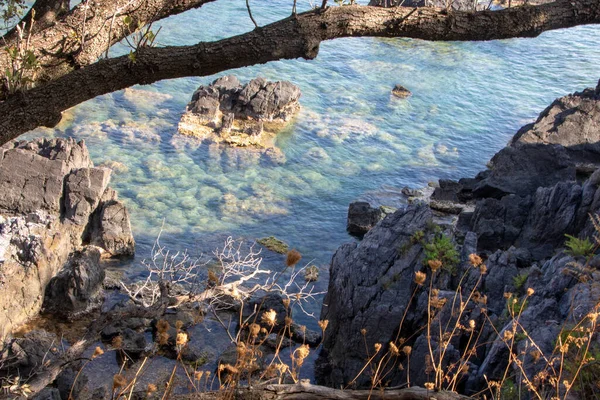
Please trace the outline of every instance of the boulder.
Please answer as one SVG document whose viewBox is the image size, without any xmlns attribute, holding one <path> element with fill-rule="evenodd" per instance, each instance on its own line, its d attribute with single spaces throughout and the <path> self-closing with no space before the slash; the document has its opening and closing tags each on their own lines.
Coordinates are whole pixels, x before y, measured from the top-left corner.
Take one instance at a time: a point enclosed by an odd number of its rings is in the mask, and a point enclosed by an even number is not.
<svg viewBox="0 0 600 400">
<path fill-rule="evenodd" d="M 256 78 L 243 86 L 235 76 L 225 76 L 215 80 L 211 85 L 199 87 L 193 95 L 179 123 L 178 132 L 182 134 L 192 136 L 215 143 L 223 143 L 231 146 L 252 147 L 263 149 L 273 148 L 274 137 L 297 112 L 299 108 L 300 89 L 288 81 L 276 82 L 270 82 L 263 78 Z"/>
<path fill-rule="evenodd" d="M 82 251 L 72 253 L 68 262 L 50 282 L 46 288 L 43 306 L 44 312 L 50 313 L 65 318 L 69 318 L 87 310 L 91 307 L 98 306 L 97 298 L 105 276 L 104 270 L 100 265 L 101 249 L 92 246 L 88 246 Z"/>
<path fill-rule="evenodd" d="M 373 207 L 367 202 L 356 201 L 349 205 L 347 221 L 347 231 L 352 234 L 358 235 L 362 235 L 366 233 L 378 223 L 381 219 L 383 217 L 381 209 Z"/>
<path fill-rule="evenodd" d="M 105 249 L 110 256 L 127 257 L 133 256 L 135 252 L 135 241 L 131 230 L 130 221 L 127 209 L 123 203 L 117 200 L 109 200 L 101 204 L 94 218 L 91 235 L 90 243 Z"/>
<path fill-rule="evenodd" d="M 95 282 L 96 277 L 88 276 L 91 272 L 80 266 L 75 268 L 69 260 L 77 260 L 80 254 L 90 255 L 102 251 L 110 255 L 132 254 L 133 248 L 128 216 L 122 205 L 119 212 L 101 212 L 100 205 L 116 198 L 116 192 L 108 187 L 110 169 L 94 167 L 84 142 L 59 138 L 9 142 L 2 147 L 0 153 L 0 266 L 0 339 L 6 338 L 16 326 L 37 314 L 42 306 L 47 286 L 65 265 L 62 277 L 71 283 L 65 283 L 66 309 L 61 306 L 47 308 L 61 312 L 71 313 L 84 309 L 89 305 L 84 297 L 88 294 L 82 282 L 89 278 Z M 96 243 L 104 249 L 86 249 L 94 223 L 94 215 L 103 215 L 101 240 Z M 108 228 L 111 224 L 117 226 L 112 230 Z"/>
</svg>

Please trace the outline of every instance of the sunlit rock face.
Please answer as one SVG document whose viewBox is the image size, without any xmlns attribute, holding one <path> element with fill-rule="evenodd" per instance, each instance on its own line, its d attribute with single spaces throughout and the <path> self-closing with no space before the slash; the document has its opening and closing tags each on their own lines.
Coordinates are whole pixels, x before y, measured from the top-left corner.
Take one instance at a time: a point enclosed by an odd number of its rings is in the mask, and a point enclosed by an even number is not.
<svg viewBox="0 0 600 400">
<path fill-rule="evenodd" d="M 104 273 L 99 265 L 100 257 L 133 256 L 135 245 L 126 208 L 117 198 L 116 192 L 108 187 L 111 169 L 94 167 L 84 142 L 71 139 L 37 139 L 32 141 L 11 142 L 0 148 L 0 288 L 0 339 L 4 339 L 17 326 L 38 313 L 44 304 L 51 304 L 70 313 L 77 313 L 86 310 L 98 294 L 100 278 Z M 75 258 L 83 259 L 81 254 L 92 254 L 84 264 L 92 266 L 83 273 L 73 268 Z M 46 288 L 60 278 L 60 289 L 46 293 Z M 77 299 L 69 305 L 63 300 L 57 302 L 53 293 L 59 296 Z M 66 294 L 76 293 L 75 297 Z M 92 243 L 99 247 L 88 246 Z"/>
<path fill-rule="evenodd" d="M 270 82 L 263 78 L 256 78 L 243 86 L 235 76 L 226 76 L 218 79 L 208 86 L 200 86 L 193 95 L 180 121 L 178 129 L 179 133 L 233 146 L 267 148 L 272 148 L 275 136 L 297 112 L 300 108 L 299 99 L 301 95 L 300 90 L 297 86 L 287 81 L 277 82 Z"/>
</svg>

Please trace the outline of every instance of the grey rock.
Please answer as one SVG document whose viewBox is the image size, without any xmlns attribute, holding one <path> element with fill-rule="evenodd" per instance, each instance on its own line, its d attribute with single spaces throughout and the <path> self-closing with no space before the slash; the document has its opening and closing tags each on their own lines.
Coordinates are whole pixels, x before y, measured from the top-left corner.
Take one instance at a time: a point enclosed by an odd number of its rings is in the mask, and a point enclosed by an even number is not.
<svg viewBox="0 0 600 400">
<path fill-rule="evenodd" d="M 319 382 L 337 387 L 346 384 L 357 375 L 367 358 L 361 329 L 366 329 L 366 340 L 371 346 L 375 343 L 388 343 L 393 337 L 411 296 L 414 273 L 422 268 L 421 258 L 422 248 L 417 244 L 404 251 L 398 250 L 411 243 L 411 237 L 418 231 L 424 231 L 432 219 L 431 211 L 425 204 L 417 204 L 399 210 L 383 219 L 376 227 L 368 232 L 360 243 L 352 243 L 341 246 L 334 255 L 330 271 L 330 280 L 320 319 L 329 321 L 323 344 L 323 352 L 319 359 Z M 368 377 L 361 377 L 358 382 L 359 386 L 368 384 Z"/>
<path fill-rule="evenodd" d="M 110 178 L 111 170 L 104 168 L 85 168 L 76 170 L 67 176 L 65 186 L 65 218 L 69 220 L 77 225 L 84 226 L 88 224 L 90 216 L 97 206 L 108 185 Z"/>
<path fill-rule="evenodd" d="M 93 219 L 93 224 L 91 234 L 90 242 L 95 245 L 104 248 L 111 256 L 120 257 L 130 257 L 134 255 L 135 251 L 135 241 L 132 234 L 129 215 L 126 207 L 122 202 L 114 200 L 109 200 L 101 204 Z"/>
<path fill-rule="evenodd" d="M 352 234 L 363 235 L 376 225 L 382 219 L 382 212 L 380 208 L 373 207 L 367 202 L 362 202 L 354 202 L 349 205 L 347 221 L 347 231 Z"/>
<path fill-rule="evenodd" d="M 56 388 L 46 387 L 32 398 L 32 400 L 61 400 L 60 391 Z"/>
<path fill-rule="evenodd" d="M 66 318 L 72 317 L 79 313 L 87 310 L 91 306 L 97 305 L 95 301 L 98 295 L 105 276 L 104 271 L 100 264 L 101 249 L 93 246 L 87 246 L 83 251 L 72 254 L 69 261 L 57 275 L 51 280 L 46 289 L 43 308 L 47 312 Z"/>
</svg>

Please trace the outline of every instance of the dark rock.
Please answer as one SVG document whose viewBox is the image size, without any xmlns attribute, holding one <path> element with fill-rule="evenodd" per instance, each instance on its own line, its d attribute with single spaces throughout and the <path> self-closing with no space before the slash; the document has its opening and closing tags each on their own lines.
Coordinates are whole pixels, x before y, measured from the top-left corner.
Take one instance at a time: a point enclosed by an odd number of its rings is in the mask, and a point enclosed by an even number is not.
<svg viewBox="0 0 600 400">
<path fill-rule="evenodd" d="M 92 306 L 97 305 L 95 301 L 105 276 L 103 268 L 99 265 L 101 253 L 100 249 L 93 246 L 88 246 L 81 252 L 77 252 L 73 254 L 68 262 L 58 274 L 51 280 L 46 289 L 43 307 L 45 312 L 51 313 L 63 317 L 68 318 L 86 310 Z"/>
<path fill-rule="evenodd" d="M 361 329 L 366 329 L 366 339 L 370 346 L 375 343 L 390 343 L 410 299 L 414 276 L 414 272 L 420 270 L 422 266 L 421 259 L 422 249 L 419 244 L 411 245 L 411 238 L 417 231 L 425 231 L 432 220 L 432 213 L 425 204 L 408 206 L 387 217 L 365 235 L 361 243 L 351 243 L 341 246 L 334 255 L 330 271 L 330 280 L 320 319 L 329 321 L 323 344 L 324 352 L 320 357 L 318 363 L 321 370 L 327 365 L 328 374 L 318 377 L 319 382 L 337 387 L 348 383 L 358 374 L 367 358 Z M 358 382 L 359 386 L 368 384 L 368 377 L 361 377 Z M 399 251 L 405 247 L 406 251 Z"/>
<path fill-rule="evenodd" d="M 347 223 L 347 231 L 352 234 L 361 235 L 366 233 L 382 219 L 382 213 L 380 208 L 371 207 L 370 203 L 364 202 L 354 202 L 349 205 Z"/>
<path fill-rule="evenodd" d="M 408 89 L 401 85 L 395 85 L 395 86 L 392 90 L 392 94 L 397 97 L 400 98 L 406 98 L 412 95 L 412 93 Z"/>
<path fill-rule="evenodd" d="M 38 371 L 45 363 L 54 361 L 60 356 L 59 349 L 61 346 L 61 340 L 55 335 L 42 330 L 34 330 L 27 333 L 22 337 L 13 339 L 5 344 L 0 353 L 0 371 L 4 374 L 12 375 L 18 374 L 22 377 L 28 376 L 35 371 Z"/>
<path fill-rule="evenodd" d="M 32 400 L 61 400 L 60 391 L 56 388 L 46 387 L 32 398 Z"/>
</svg>

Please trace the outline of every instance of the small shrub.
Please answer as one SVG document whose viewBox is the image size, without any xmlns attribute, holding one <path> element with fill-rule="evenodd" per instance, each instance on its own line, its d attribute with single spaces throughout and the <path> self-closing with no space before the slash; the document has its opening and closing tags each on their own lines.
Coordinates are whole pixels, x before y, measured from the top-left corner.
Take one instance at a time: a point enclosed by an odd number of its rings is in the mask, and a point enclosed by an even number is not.
<svg viewBox="0 0 600 400">
<path fill-rule="evenodd" d="M 591 242 L 588 238 L 580 239 L 571 235 L 565 234 L 566 239 L 565 244 L 566 248 L 565 253 L 570 255 L 574 257 L 581 256 L 588 257 L 594 254 L 595 248 L 595 244 Z"/>
<path fill-rule="evenodd" d="M 430 262 L 428 261 L 438 260 L 442 262 L 442 266 L 444 269 L 453 273 L 459 261 L 459 253 L 451 239 L 445 235 L 441 234 L 435 236 L 431 243 L 425 243 L 425 258 L 424 262 L 426 266 Z"/>
<path fill-rule="evenodd" d="M 528 278 L 529 273 L 525 272 L 513 277 L 513 284 L 516 290 L 519 291 L 522 289 Z"/>
</svg>

